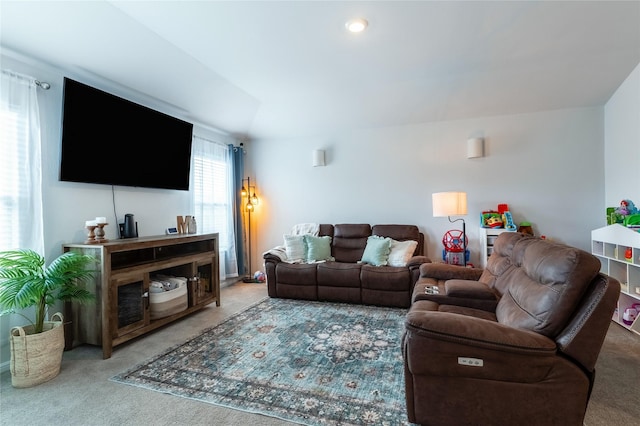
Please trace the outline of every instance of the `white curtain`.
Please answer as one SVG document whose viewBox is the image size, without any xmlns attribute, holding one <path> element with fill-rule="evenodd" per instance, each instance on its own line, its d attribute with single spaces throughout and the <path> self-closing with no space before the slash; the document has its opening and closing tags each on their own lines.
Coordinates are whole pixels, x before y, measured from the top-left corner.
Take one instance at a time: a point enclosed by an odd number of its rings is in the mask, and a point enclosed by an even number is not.
<svg viewBox="0 0 640 426">
<path fill-rule="evenodd" d="M 40 121 L 37 97 L 37 88 L 34 78 L 2 69 L 0 91 L 0 150 L 2 157 L 2 164 L 0 168 L 0 228 L 0 250 L 23 248 L 32 249 L 44 255 L 42 200 Z"/>
<path fill-rule="evenodd" d="M 193 214 L 196 218 L 198 232 L 209 233 L 215 232 L 219 233 L 220 269 L 220 276 L 221 280 L 238 276 L 238 267 L 236 254 L 233 215 L 233 174 L 232 157 L 227 145 L 194 136 L 192 150 L 193 161 L 191 190 L 192 198 Z"/>
<path fill-rule="evenodd" d="M 3 69 L 0 78 L 0 157 L 2 161 L 0 167 L 0 251 L 15 249 L 33 249 L 44 256 L 43 220 L 42 207 L 41 158 L 40 123 L 35 80 L 31 77 Z M 10 355 L 9 335 L 12 327 L 25 324 L 24 318 L 20 315 L 0 316 L 0 361 L 0 371 L 8 370 Z M 33 309 L 23 312 L 28 318 L 33 318 Z"/>
</svg>

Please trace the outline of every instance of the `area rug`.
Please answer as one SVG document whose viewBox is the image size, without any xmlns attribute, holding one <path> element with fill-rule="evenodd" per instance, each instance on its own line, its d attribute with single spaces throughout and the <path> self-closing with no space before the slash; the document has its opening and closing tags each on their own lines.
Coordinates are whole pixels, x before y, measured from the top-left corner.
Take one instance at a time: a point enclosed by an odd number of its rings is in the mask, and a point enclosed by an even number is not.
<svg viewBox="0 0 640 426">
<path fill-rule="evenodd" d="M 407 425 L 401 341 L 406 310 L 391 308 L 267 298 L 196 337 L 112 378 L 114 381 L 236 409 L 265 415 L 305 425 Z"/>
</svg>

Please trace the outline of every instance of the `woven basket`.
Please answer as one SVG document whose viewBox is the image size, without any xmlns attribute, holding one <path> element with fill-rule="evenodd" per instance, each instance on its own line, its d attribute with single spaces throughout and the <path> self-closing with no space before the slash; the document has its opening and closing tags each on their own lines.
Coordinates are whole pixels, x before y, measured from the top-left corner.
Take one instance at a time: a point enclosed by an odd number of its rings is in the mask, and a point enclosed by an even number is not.
<svg viewBox="0 0 640 426">
<path fill-rule="evenodd" d="M 11 358 L 10 365 L 12 380 L 12 386 L 19 388 L 31 387 L 45 382 L 54 378 L 59 374 L 64 346 L 64 335 L 63 318 L 61 313 L 56 313 L 50 318 L 54 321 L 48 321 L 44 323 L 44 332 L 33 335 L 34 325 L 22 327 L 12 327 L 10 334 L 10 344 Z M 59 317 L 59 321 L 55 321 L 56 317 Z"/>
</svg>

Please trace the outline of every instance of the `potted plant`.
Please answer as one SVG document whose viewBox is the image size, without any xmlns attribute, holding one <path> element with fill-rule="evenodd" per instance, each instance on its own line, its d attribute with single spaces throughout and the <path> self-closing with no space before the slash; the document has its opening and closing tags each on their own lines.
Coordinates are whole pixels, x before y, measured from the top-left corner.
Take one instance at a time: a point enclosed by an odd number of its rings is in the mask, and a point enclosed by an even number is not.
<svg viewBox="0 0 640 426">
<path fill-rule="evenodd" d="M 53 314 L 46 322 L 47 308 L 59 301 L 77 301 L 81 303 L 92 301 L 95 296 L 81 286 L 96 272 L 88 267 L 96 261 L 94 257 L 73 252 L 65 252 L 45 267 L 45 258 L 33 250 L 20 249 L 0 252 L 0 315 L 16 313 L 26 318 L 32 324 L 22 327 L 12 327 L 10 336 L 12 386 L 17 387 L 29 387 L 48 381 L 59 374 L 64 346 L 64 331 L 62 325 L 63 319 L 60 313 Z M 35 307 L 35 322 L 31 322 L 28 317 L 17 311 L 31 307 Z M 51 321 L 57 317 L 59 321 Z"/>
</svg>

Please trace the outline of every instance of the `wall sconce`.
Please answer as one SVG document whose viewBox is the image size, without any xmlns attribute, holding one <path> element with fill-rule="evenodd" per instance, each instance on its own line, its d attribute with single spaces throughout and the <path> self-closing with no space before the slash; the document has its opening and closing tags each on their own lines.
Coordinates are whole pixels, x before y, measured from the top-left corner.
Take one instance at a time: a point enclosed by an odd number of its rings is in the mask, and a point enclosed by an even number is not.
<svg viewBox="0 0 640 426">
<path fill-rule="evenodd" d="M 467 140 L 467 159 L 475 158 L 484 157 L 484 138 L 471 138 Z"/>
<path fill-rule="evenodd" d="M 467 215 L 467 196 L 466 192 L 440 192 L 432 194 L 432 199 L 433 217 L 447 217 L 451 223 L 458 221 L 462 221 L 462 263 L 465 267 L 467 263 L 467 249 L 466 226 L 464 219 L 462 218 L 451 220 L 450 216 L 455 215 Z"/>
<path fill-rule="evenodd" d="M 313 151 L 313 167 L 324 166 L 325 166 L 325 151 L 323 150 L 318 149 Z"/>
</svg>

